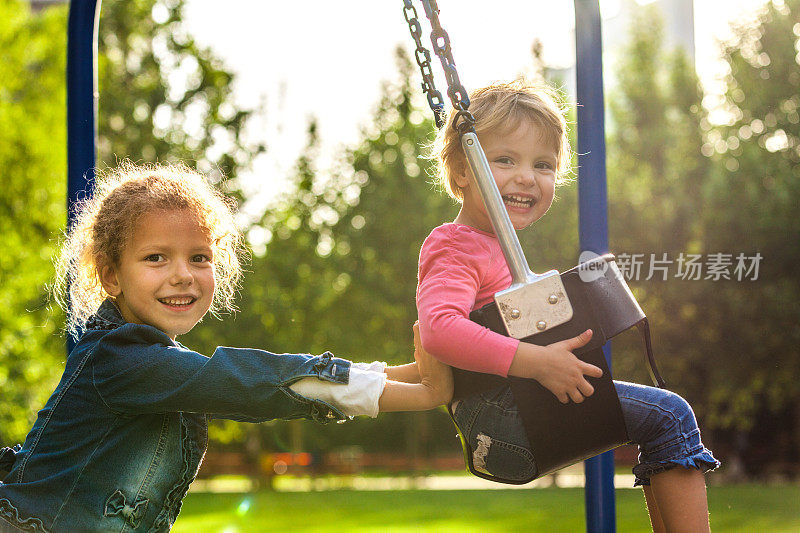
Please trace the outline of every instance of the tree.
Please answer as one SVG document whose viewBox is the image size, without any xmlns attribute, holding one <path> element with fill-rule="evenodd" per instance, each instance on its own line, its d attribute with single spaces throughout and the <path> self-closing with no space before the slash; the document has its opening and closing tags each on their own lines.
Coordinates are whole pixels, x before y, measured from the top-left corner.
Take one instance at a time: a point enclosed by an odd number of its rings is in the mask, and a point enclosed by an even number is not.
<svg viewBox="0 0 800 533">
<path fill-rule="evenodd" d="M 239 108 L 234 101 L 232 93 L 234 76 L 209 49 L 201 48 L 182 25 L 184 0 L 113 0 L 104 2 L 101 14 L 99 42 L 99 77 L 100 93 L 98 162 L 112 166 L 121 158 L 130 158 L 136 161 L 183 161 L 218 182 L 225 176 L 230 180 L 224 187 L 227 193 L 238 194 L 236 178 L 240 170 L 248 168 L 253 158 L 266 147 L 246 140 L 245 127 L 253 112 Z"/>
<path fill-rule="evenodd" d="M 0 103 L 0 163 L 3 169 L 3 186 L 0 192 L 0 227 L 3 235 L 4 251 L 0 260 L 0 386 L 3 400 L 0 404 L 0 444 L 13 444 L 23 437 L 29 428 L 34 409 L 42 405 L 59 374 L 64 355 L 64 340 L 57 335 L 64 316 L 47 307 L 47 284 L 52 276 L 50 257 L 55 252 L 56 238 L 66 220 L 66 158 L 66 118 L 64 97 L 66 44 L 64 8 L 58 7 L 33 15 L 27 2 L 1 0 L 0 5 Z"/>
<path fill-rule="evenodd" d="M 662 20 L 654 5 L 637 11 L 632 21 L 629 41 L 620 55 L 622 59 L 616 70 L 618 82 L 609 96 L 610 128 L 608 151 L 609 226 L 612 251 L 618 253 L 620 264 L 624 264 L 623 255 L 641 254 L 647 258 L 666 256 L 675 260 L 682 253 L 699 253 L 703 248 L 698 214 L 702 213 L 703 199 L 700 192 L 710 173 L 710 163 L 699 153 L 702 140 L 699 125 L 705 116 L 697 78 L 683 50 L 665 51 L 662 45 Z M 665 283 L 658 274 L 650 279 L 650 272 L 646 269 L 638 276 L 632 276 L 630 283 L 642 306 L 651 319 L 657 354 L 671 354 L 658 360 L 665 374 L 684 374 L 687 369 L 702 367 L 702 353 L 685 332 L 692 310 L 703 303 L 695 300 L 700 282 L 688 282 L 675 279 L 673 270 Z M 615 375 L 646 382 L 639 341 L 630 336 L 615 343 Z M 696 378 L 669 384 L 702 408 L 702 369 Z"/>
<path fill-rule="evenodd" d="M 24 438 L 38 407 L 42 406 L 64 367 L 63 315 L 53 306 L 48 306 L 47 285 L 53 275 L 50 257 L 55 254 L 57 237 L 66 223 L 66 117 L 65 108 L 66 6 L 58 6 L 31 13 L 27 2 L 2 0 L 3 20 L 0 24 L 1 76 L 0 87 L 0 122 L 2 134 L 0 153 L 5 168 L 0 201 L 0 218 L 7 250 L 0 262 L 0 301 L 0 387 L 4 392 L 0 411 L 0 443 L 13 443 Z M 231 94 L 233 77 L 210 51 L 198 47 L 181 26 L 183 0 L 104 1 L 100 29 L 99 166 L 115 164 L 117 159 L 128 157 L 136 161 L 183 160 L 219 181 L 223 172 L 234 179 L 264 147 L 245 141 L 244 129 L 251 112 L 237 108 Z M 229 193 L 238 194 L 235 179 L 224 184 Z"/>
<path fill-rule="evenodd" d="M 800 340 L 800 285 L 796 273 L 800 254 L 795 243 L 800 242 L 800 222 L 796 213 L 800 194 L 800 62 L 796 45 L 800 36 L 800 0 L 768 3 L 755 22 L 734 28 L 735 38 L 724 47 L 723 56 L 729 67 L 723 104 L 719 111 L 726 118 L 718 127 L 708 123 L 704 149 L 716 164 L 716 173 L 708 188 L 706 232 L 713 249 L 764 257 L 757 282 L 725 284 L 719 292 L 713 316 L 721 325 L 713 341 L 724 355 L 727 364 L 715 367 L 710 398 L 717 425 L 751 433 L 751 445 L 768 446 L 775 460 L 797 460 L 800 455 L 800 386 L 795 378 L 800 370 L 800 354 L 797 347 Z M 764 433 L 774 438 L 772 444 L 755 443 Z M 780 440 L 791 444 L 779 445 Z"/>
<path fill-rule="evenodd" d="M 800 447 L 797 382 L 792 377 L 798 373 L 798 283 L 794 274 L 797 248 L 786 244 L 798 242 L 798 140 L 797 89 L 800 79 L 795 47 L 800 1 L 770 4 L 755 23 L 736 28 L 736 38 L 723 49 L 730 68 L 723 105 L 712 114 L 726 120 L 716 125 L 702 105 L 696 79 L 685 58 L 674 54 L 669 62 L 661 47 L 656 12 L 644 10 L 632 27 L 631 40 L 619 69 L 619 87 L 611 99 L 613 129 L 609 144 L 609 188 L 612 249 L 658 259 L 665 253 L 673 260 L 666 283 L 658 275 L 647 281 L 648 270 L 630 284 L 653 324 L 656 351 L 670 387 L 688 397 L 704 426 L 715 431 L 705 434 L 709 440 L 715 435 L 740 443 L 726 453 L 749 453 L 743 442 L 768 435 L 775 440 L 757 442 L 776 460 L 796 460 Z M 717 254 L 729 262 L 726 277 L 716 279 L 705 270 L 699 280 L 676 279 L 680 254 L 699 254 L 706 263 Z M 614 354 L 616 375 L 644 377 L 638 346 L 623 338 Z M 736 269 L 739 255 L 749 268 L 758 253 L 763 258 L 758 275 L 742 276 Z M 785 430 L 786 420 L 793 420 L 794 436 Z"/>
</svg>

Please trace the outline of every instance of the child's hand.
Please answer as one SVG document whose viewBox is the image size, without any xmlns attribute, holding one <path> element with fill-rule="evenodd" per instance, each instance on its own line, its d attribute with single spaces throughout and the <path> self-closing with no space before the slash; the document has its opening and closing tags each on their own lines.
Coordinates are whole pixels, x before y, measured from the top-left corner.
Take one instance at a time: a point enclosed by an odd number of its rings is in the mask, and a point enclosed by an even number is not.
<svg viewBox="0 0 800 533">
<path fill-rule="evenodd" d="M 416 362 L 396 367 L 385 367 L 388 379 L 379 400 L 379 408 L 380 412 L 426 410 L 451 402 L 453 393 L 453 380 L 451 368 L 434 358 L 422 348 L 419 333 L 418 322 L 413 325 L 415 351 L 414 356 Z"/>
<path fill-rule="evenodd" d="M 592 394 L 594 389 L 584 376 L 601 377 L 603 372 L 600 368 L 580 360 L 571 351 L 588 344 L 592 336 L 592 331 L 588 330 L 578 336 L 543 347 L 521 342 L 509 370 L 510 375 L 535 379 L 554 394 L 563 403 L 567 403 L 570 399 L 578 404 Z"/>
<path fill-rule="evenodd" d="M 450 402 L 453 394 L 453 379 L 452 372 L 449 366 L 442 363 L 436 359 L 423 349 L 420 338 L 419 331 L 419 323 L 415 322 L 413 326 L 414 344 L 415 348 L 414 355 L 420 378 L 420 383 L 428 387 L 431 391 L 432 397 L 436 405 L 442 405 Z"/>
</svg>

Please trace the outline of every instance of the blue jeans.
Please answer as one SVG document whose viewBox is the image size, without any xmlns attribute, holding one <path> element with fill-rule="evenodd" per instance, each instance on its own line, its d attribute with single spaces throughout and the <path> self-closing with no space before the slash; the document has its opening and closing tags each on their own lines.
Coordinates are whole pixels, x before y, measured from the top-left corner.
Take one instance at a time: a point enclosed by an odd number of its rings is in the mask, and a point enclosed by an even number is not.
<svg viewBox="0 0 800 533">
<path fill-rule="evenodd" d="M 702 443 L 695 416 L 688 402 L 675 393 L 663 389 L 619 381 L 614 381 L 621 405 L 626 428 L 631 441 L 639 446 L 639 462 L 633 469 L 636 485 L 649 485 L 651 476 L 677 466 L 696 469 L 706 472 L 717 468 L 720 464 Z M 536 470 L 534 458 L 510 388 L 503 386 L 470 397 L 455 404 L 454 418 L 461 432 L 469 440 L 475 466 L 497 476 L 513 480 L 528 480 Z"/>
</svg>

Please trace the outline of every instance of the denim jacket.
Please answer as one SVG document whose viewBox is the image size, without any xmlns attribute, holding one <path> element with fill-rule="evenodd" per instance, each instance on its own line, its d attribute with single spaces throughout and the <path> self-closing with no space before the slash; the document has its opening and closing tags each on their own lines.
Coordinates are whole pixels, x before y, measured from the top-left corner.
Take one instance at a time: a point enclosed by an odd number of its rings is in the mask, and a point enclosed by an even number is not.
<svg viewBox="0 0 800 533">
<path fill-rule="evenodd" d="M 21 448 L 4 448 L 0 453 L 9 471 L 0 484 L 0 531 L 71 532 L 96 531 L 168 531 L 176 519 L 183 499 L 200 466 L 207 444 L 207 420 L 214 417 L 253 422 L 280 419 L 308 418 L 323 421 L 347 418 L 337 408 L 319 400 L 306 399 L 290 390 L 289 385 L 300 378 L 312 376 L 330 382 L 347 384 L 351 363 L 327 353 L 319 356 L 271 353 L 254 349 L 218 348 L 210 358 L 183 347 L 155 327 L 125 322 L 114 304 L 107 300 L 87 323 L 86 331 L 68 357 L 62 379 L 42 410 Z"/>
</svg>

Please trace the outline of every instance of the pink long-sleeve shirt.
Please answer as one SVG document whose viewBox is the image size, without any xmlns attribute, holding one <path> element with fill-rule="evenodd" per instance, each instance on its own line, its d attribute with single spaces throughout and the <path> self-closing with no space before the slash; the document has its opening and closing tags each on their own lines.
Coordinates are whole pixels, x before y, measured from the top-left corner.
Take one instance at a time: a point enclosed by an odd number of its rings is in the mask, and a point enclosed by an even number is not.
<svg viewBox="0 0 800 533">
<path fill-rule="evenodd" d="M 417 293 L 416 297 L 421 340 L 424 348 L 442 362 L 461 369 L 506 376 L 519 344 L 518 340 L 498 334 L 469 320 L 469 313 L 493 300 L 494 293 L 509 286 L 512 278 L 496 236 L 462 224 L 450 223 L 435 228 L 424 242 L 420 252 Z"/>
</svg>

